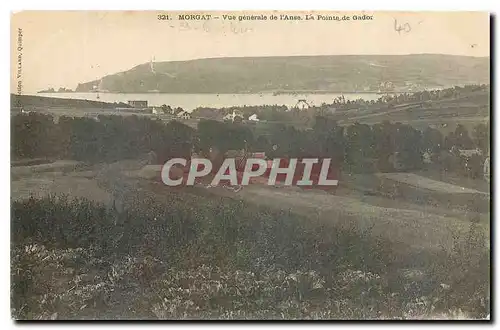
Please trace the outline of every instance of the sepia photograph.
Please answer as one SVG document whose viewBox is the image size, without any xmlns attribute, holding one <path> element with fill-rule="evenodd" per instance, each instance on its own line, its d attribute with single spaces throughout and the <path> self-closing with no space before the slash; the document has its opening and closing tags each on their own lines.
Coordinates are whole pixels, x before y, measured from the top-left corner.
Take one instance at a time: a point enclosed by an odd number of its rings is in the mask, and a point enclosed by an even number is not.
<svg viewBox="0 0 500 330">
<path fill-rule="evenodd" d="M 490 13 L 477 11 L 88 11 L 27 11 L 12 12 L 10 18 L 10 315 L 14 321 L 59 320 L 491 320 L 491 169 Z"/>
</svg>

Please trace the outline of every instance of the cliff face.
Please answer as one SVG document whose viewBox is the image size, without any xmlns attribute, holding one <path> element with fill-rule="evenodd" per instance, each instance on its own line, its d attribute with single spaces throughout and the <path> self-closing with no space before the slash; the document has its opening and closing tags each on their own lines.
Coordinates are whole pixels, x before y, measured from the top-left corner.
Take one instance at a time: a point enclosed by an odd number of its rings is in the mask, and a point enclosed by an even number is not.
<svg viewBox="0 0 500 330">
<path fill-rule="evenodd" d="M 404 91 L 413 91 L 442 86 L 489 83 L 490 68 L 488 58 L 481 58 L 445 55 L 411 55 L 371 56 L 351 55 L 353 56 L 316 56 L 282 57 L 228 58 L 204 59 L 198 60 L 154 63 L 153 67 L 148 63 L 137 66 L 127 71 L 103 77 L 100 89 L 111 92 L 132 93 L 158 92 L 175 93 L 252 93 L 278 91 L 327 91 L 338 92 L 387 90 Z M 90 92 L 101 81 L 91 81 L 77 85 L 76 92 Z"/>
</svg>

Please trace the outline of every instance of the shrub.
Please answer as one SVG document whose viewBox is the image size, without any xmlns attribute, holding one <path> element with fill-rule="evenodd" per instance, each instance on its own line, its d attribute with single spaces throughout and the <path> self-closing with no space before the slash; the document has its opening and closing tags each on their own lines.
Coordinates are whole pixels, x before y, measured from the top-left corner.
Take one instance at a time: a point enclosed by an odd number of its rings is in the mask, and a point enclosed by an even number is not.
<svg viewBox="0 0 500 330">
<path fill-rule="evenodd" d="M 311 216 L 306 218 L 287 212 L 278 212 L 238 201 L 207 198 L 193 195 L 191 199 L 175 194 L 167 195 L 160 201 L 152 197 L 136 200 L 118 217 L 102 205 L 85 200 L 70 200 L 64 197 L 49 197 L 12 203 L 13 252 L 12 267 L 13 274 L 12 289 L 14 314 L 24 318 L 51 318 L 56 311 L 60 317 L 78 315 L 81 307 L 90 305 L 84 301 L 108 301 L 115 290 L 129 290 L 131 284 L 151 290 L 134 298 L 143 316 L 165 318 L 257 318 L 262 317 L 284 319 L 307 318 L 415 318 L 462 308 L 463 312 L 476 317 L 485 317 L 489 306 L 489 254 L 478 227 L 473 226 L 466 242 L 459 239 L 454 253 L 422 256 L 425 277 L 421 279 L 397 275 L 402 264 L 415 267 L 417 263 L 411 255 L 399 262 L 398 247 L 372 236 L 369 230 L 362 233 L 350 227 L 334 227 Z M 102 275 L 74 292 L 61 293 L 64 288 L 52 279 L 70 277 L 77 282 L 79 274 L 89 274 L 90 268 Z M 109 307 L 96 305 L 92 310 L 100 315 Z M 61 298 L 72 300 L 71 304 Z"/>
</svg>

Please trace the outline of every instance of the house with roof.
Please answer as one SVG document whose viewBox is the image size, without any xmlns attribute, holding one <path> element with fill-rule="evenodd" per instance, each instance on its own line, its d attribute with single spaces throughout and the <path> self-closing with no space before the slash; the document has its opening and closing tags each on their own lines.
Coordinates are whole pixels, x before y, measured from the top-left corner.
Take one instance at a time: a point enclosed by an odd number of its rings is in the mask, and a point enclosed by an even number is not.
<svg viewBox="0 0 500 330">
<path fill-rule="evenodd" d="M 176 114 L 176 116 L 177 118 L 187 120 L 187 119 L 191 119 L 191 114 L 186 111 L 182 111 Z"/>
<path fill-rule="evenodd" d="M 491 180 L 490 173 L 490 156 L 488 156 L 485 160 L 483 166 L 483 176 L 486 182 L 490 183 L 490 178 Z"/>
<path fill-rule="evenodd" d="M 139 100 L 129 100 L 128 103 L 129 106 L 135 108 L 146 108 L 148 107 L 148 103 L 147 101 Z"/>
<path fill-rule="evenodd" d="M 233 110 L 233 112 L 225 115 L 223 118 L 224 121 L 229 121 L 233 122 L 238 121 L 242 121 L 243 119 L 243 115 L 240 113 Z"/>
<path fill-rule="evenodd" d="M 478 148 L 474 148 L 476 149 L 458 149 L 458 152 L 460 156 L 466 157 L 468 158 L 474 156 L 472 155 L 477 155 L 481 156 L 482 155 L 482 151 Z"/>
<path fill-rule="evenodd" d="M 307 101 L 306 99 L 299 99 L 293 108 L 290 108 L 286 111 L 290 111 L 294 109 L 305 110 L 311 108 L 311 106 Z"/>
<path fill-rule="evenodd" d="M 152 114 L 158 115 L 160 114 L 164 114 L 164 112 L 162 108 L 153 107 L 152 110 Z"/>
<path fill-rule="evenodd" d="M 428 151 L 425 151 L 422 156 L 423 163 L 426 164 L 430 164 L 434 163 L 432 161 L 432 153 Z"/>
<path fill-rule="evenodd" d="M 176 116 L 178 116 L 176 115 L 184 111 L 181 107 L 176 107 L 178 108 L 172 108 L 170 114 Z"/>
<path fill-rule="evenodd" d="M 248 119 L 249 121 L 253 121 L 257 122 L 259 121 L 259 117 L 258 119 L 257 114 L 255 114 L 251 115 Z"/>
</svg>

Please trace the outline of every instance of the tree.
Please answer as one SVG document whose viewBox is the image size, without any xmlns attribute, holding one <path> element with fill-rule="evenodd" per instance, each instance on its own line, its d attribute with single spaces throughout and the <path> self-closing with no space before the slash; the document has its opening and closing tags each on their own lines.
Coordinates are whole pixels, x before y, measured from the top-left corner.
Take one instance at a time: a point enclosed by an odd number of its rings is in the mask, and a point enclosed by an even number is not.
<svg viewBox="0 0 500 330">
<path fill-rule="evenodd" d="M 471 149 L 474 147 L 474 143 L 473 143 L 466 128 L 462 124 L 458 124 L 456 130 L 455 128 L 454 137 L 455 145 L 461 149 Z"/>
<path fill-rule="evenodd" d="M 254 147 L 256 151 L 267 151 L 271 147 L 270 143 L 268 139 L 265 135 L 261 135 L 256 139 Z"/>
<path fill-rule="evenodd" d="M 168 105 L 168 106 L 165 104 L 164 103 L 161 107 L 161 108 L 163 112 L 163 113 L 167 114 L 171 114 L 172 113 L 172 109 L 171 106 Z"/>
<path fill-rule="evenodd" d="M 457 142 L 457 146 L 458 146 L 464 149 L 469 149 L 473 148 L 473 143 L 467 130 L 464 125 L 458 124 L 456 129 L 455 132 L 455 137 Z"/>
<path fill-rule="evenodd" d="M 192 148 L 195 142 L 195 133 L 194 129 L 178 121 L 172 120 L 165 125 L 159 122 L 156 130 L 158 139 L 153 141 L 146 149 L 152 150 L 158 155 L 158 159 L 161 164 L 172 158 L 185 158 L 190 159 Z"/>
<path fill-rule="evenodd" d="M 345 154 L 345 140 L 343 135 L 344 131 L 344 128 L 339 126 L 336 121 L 326 116 L 316 116 L 312 131 L 311 131 L 300 139 L 299 143 L 302 142 L 304 151 L 310 156 L 323 157 L 331 158 L 337 162 L 343 162 Z"/>
<path fill-rule="evenodd" d="M 443 137 L 442 133 L 438 130 L 430 127 L 428 127 L 424 130 L 422 138 L 422 149 L 428 152 L 432 154 L 430 155 L 438 154 L 443 148 Z"/>
<path fill-rule="evenodd" d="M 395 152 L 395 148 L 396 142 L 394 138 L 393 125 L 388 121 L 381 122 L 383 123 L 373 125 L 372 129 L 373 133 L 374 145 L 375 153 L 377 160 L 377 166 L 379 170 L 385 171 L 390 170 L 392 166 L 389 161 L 389 157 Z"/>
<path fill-rule="evenodd" d="M 423 160 L 422 155 L 423 151 L 422 142 L 422 133 L 409 125 L 396 125 L 396 140 L 398 143 L 396 146 L 396 150 L 400 156 L 400 161 L 405 169 L 419 169 L 423 164 Z"/>
<path fill-rule="evenodd" d="M 57 126 L 54 122 L 54 118 L 50 115 L 35 113 L 28 114 L 19 114 L 11 118 L 11 134 L 12 146 L 11 151 L 13 157 L 18 158 L 53 157 L 59 154 L 58 133 Z"/>
<path fill-rule="evenodd" d="M 474 127 L 473 134 L 473 141 L 476 147 L 480 149 L 483 153 L 483 155 L 487 154 L 489 152 L 490 136 L 490 131 L 489 122 L 488 120 L 488 124 L 479 124 Z"/>
<path fill-rule="evenodd" d="M 217 147 L 222 153 L 232 149 L 242 149 L 248 146 L 252 146 L 254 143 L 253 133 L 249 128 L 244 125 L 233 123 L 228 123 L 211 120 L 201 120 L 198 124 L 198 132 L 199 144 L 198 146 L 202 151 L 207 152 L 212 147 Z"/>
<path fill-rule="evenodd" d="M 468 177 L 475 179 L 483 175 L 483 159 L 480 155 L 476 154 L 474 154 L 469 157 L 466 158 L 464 162 L 466 172 Z"/>
<path fill-rule="evenodd" d="M 366 167 L 370 164 L 374 165 L 370 161 L 375 156 L 374 141 L 371 127 L 365 124 L 356 123 L 347 127 L 345 136 L 346 156 L 346 165 L 353 171 L 365 171 L 370 170 Z"/>
<path fill-rule="evenodd" d="M 468 133 L 467 129 L 462 125 L 458 124 L 454 132 L 449 133 L 445 140 L 445 144 L 448 149 L 450 149 L 455 146 L 460 149 L 469 149 L 473 148 L 474 144 Z"/>
</svg>

